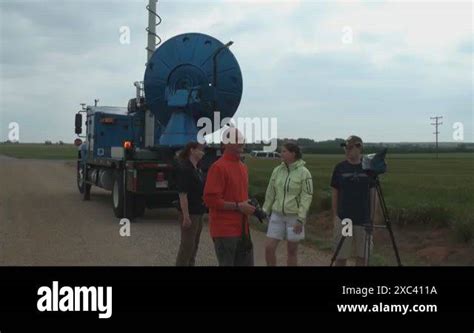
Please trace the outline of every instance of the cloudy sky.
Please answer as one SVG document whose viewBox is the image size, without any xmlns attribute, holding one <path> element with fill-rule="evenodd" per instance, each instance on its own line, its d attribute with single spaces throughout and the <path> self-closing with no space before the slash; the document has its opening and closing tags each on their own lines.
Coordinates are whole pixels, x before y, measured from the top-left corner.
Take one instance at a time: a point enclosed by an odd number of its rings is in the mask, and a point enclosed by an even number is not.
<svg viewBox="0 0 474 333">
<path fill-rule="evenodd" d="M 384 1 L 342 2 L 265 0 L 257 1 L 158 1 L 158 10 L 163 19 L 158 31 L 163 41 L 183 32 L 201 32 L 214 36 L 223 42 L 234 41 L 232 50 L 239 62 L 243 74 L 244 92 L 237 116 L 248 117 L 278 117 L 278 137 L 306 137 L 321 141 L 356 134 L 369 142 L 432 141 L 433 137 L 429 116 L 443 115 L 440 141 L 453 141 L 453 122 L 463 122 L 465 141 L 473 142 L 473 88 L 472 84 L 473 38 L 473 7 L 471 2 L 388 2 Z M 17 122 L 20 127 L 20 142 L 41 142 L 47 139 L 71 142 L 75 138 L 73 120 L 80 102 L 92 103 L 98 97 L 101 105 L 125 106 L 134 93 L 133 81 L 142 80 L 144 74 L 147 14 L 144 1 L 24 1 L 0 0 L 0 73 L 0 140 L 7 140 L 9 122 Z M 130 44 L 120 43 L 120 30 L 124 25 L 130 28 Z"/>
</svg>

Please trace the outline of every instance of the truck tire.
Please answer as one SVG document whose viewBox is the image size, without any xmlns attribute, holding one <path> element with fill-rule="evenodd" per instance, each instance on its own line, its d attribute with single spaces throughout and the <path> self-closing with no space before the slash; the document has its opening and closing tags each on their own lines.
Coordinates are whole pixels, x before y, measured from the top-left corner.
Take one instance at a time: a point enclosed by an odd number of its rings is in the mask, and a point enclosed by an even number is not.
<svg viewBox="0 0 474 333">
<path fill-rule="evenodd" d="M 91 200 L 90 199 L 91 184 L 87 184 L 85 181 L 86 177 L 87 179 L 86 170 L 86 166 L 85 164 L 81 166 L 80 162 L 78 160 L 77 169 L 77 184 L 79 191 L 82 195 L 82 199 L 85 201 Z"/>
<path fill-rule="evenodd" d="M 77 164 L 77 183 L 78 189 L 81 194 L 84 192 L 84 176 L 82 167 L 80 161 L 78 161 Z"/>
<path fill-rule="evenodd" d="M 143 217 L 145 212 L 146 206 L 146 204 L 144 196 L 140 195 L 135 195 L 134 198 L 134 208 L 133 206 L 134 217 Z"/>
<path fill-rule="evenodd" d="M 117 218 L 125 218 L 132 219 L 134 215 L 134 209 L 133 211 L 134 201 L 133 194 L 128 191 L 124 188 L 123 177 L 123 172 L 117 171 L 115 174 L 113 187 L 112 190 L 112 201 L 113 209 L 114 213 Z"/>
<path fill-rule="evenodd" d="M 84 184 L 84 192 L 82 193 L 83 199 L 83 201 L 89 201 L 90 199 L 91 185 L 89 184 Z"/>
</svg>

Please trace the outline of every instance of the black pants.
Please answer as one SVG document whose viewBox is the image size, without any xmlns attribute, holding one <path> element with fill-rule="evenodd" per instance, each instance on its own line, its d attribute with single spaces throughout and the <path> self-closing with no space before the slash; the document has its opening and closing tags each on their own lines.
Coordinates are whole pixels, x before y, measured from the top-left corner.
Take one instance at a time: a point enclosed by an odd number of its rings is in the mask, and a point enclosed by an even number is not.
<svg viewBox="0 0 474 333">
<path fill-rule="evenodd" d="M 254 262 L 253 249 L 244 242 L 240 236 L 238 237 L 222 237 L 214 238 L 214 245 L 219 266 L 254 266 Z"/>
</svg>

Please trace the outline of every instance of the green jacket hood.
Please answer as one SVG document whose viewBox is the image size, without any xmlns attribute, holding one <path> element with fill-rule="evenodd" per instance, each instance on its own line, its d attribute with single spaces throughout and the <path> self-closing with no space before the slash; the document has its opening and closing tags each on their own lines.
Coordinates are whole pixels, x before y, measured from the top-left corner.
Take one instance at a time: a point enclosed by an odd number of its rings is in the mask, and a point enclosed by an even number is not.
<svg viewBox="0 0 474 333">
<path fill-rule="evenodd" d="M 297 160 L 289 165 L 288 168 L 291 170 L 293 170 L 300 167 L 304 166 L 307 163 L 304 160 L 300 159 Z M 283 162 L 279 165 L 282 167 L 286 168 L 287 166 L 285 162 Z"/>
</svg>

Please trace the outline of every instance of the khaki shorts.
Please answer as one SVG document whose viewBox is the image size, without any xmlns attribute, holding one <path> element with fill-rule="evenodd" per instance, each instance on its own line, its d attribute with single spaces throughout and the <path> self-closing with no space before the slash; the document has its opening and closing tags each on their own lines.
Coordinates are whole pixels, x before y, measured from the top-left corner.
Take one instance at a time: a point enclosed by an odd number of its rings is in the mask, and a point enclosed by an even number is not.
<svg viewBox="0 0 474 333">
<path fill-rule="evenodd" d="M 354 256 L 356 257 L 363 258 L 365 257 L 365 250 L 366 232 L 365 227 L 357 225 L 353 225 L 352 237 L 348 235 L 345 239 L 336 259 L 347 259 Z M 334 220 L 333 239 L 334 239 L 333 250 L 334 251 L 336 250 L 340 240 L 342 236 L 342 230 L 343 226 L 340 218 L 336 217 Z M 370 244 L 370 252 L 373 248 L 373 238 L 371 235 Z"/>
</svg>

